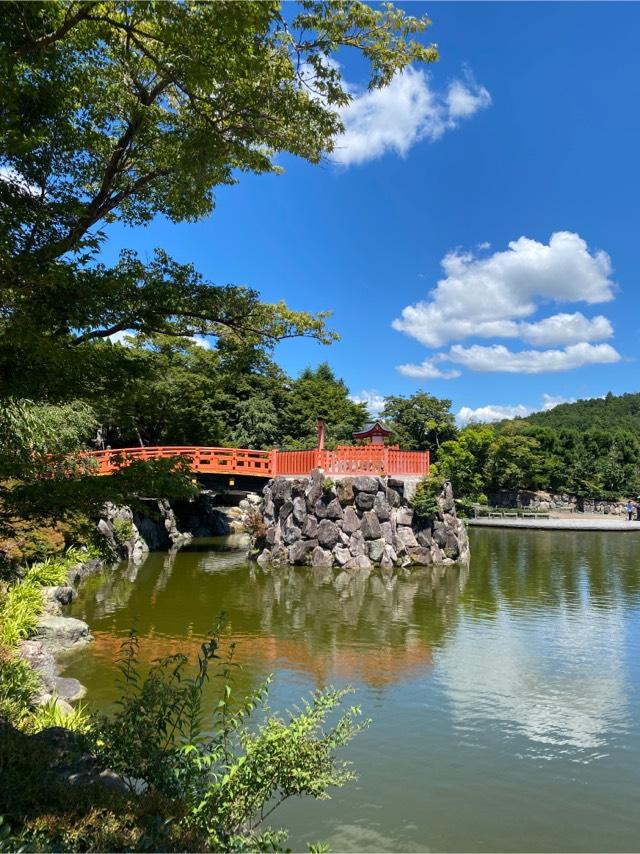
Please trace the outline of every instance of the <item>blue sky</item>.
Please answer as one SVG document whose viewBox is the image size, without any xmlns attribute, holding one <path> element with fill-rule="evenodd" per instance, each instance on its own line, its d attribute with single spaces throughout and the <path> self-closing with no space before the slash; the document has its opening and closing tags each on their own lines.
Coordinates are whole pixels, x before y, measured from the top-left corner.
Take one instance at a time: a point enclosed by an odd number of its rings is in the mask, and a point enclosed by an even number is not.
<svg viewBox="0 0 640 854">
<path fill-rule="evenodd" d="M 356 92 L 337 159 L 317 168 L 290 157 L 280 158 L 286 174 L 278 176 L 243 176 L 237 186 L 219 190 L 215 214 L 202 223 L 173 225 L 159 218 L 145 229 L 112 228 L 107 257 L 128 246 L 147 254 L 160 245 L 180 261 L 191 261 L 211 281 L 255 286 L 267 302 L 283 299 L 297 309 L 334 311 L 331 323 L 343 339 L 329 348 L 305 340 L 282 343 L 275 357 L 292 374 L 326 359 L 355 394 L 410 394 L 420 388 L 453 401 L 453 411 L 486 418 L 496 406 L 498 414 L 537 409 L 559 400 L 638 390 L 640 216 L 637 208 L 640 171 L 640 5 L 629 3 L 414 3 L 406 8 L 413 14 L 428 13 L 434 22 L 426 37 L 440 45 L 441 61 L 395 81 L 390 90 L 371 101 L 358 90 L 360 67 L 344 59 L 344 73 Z"/>
</svg>

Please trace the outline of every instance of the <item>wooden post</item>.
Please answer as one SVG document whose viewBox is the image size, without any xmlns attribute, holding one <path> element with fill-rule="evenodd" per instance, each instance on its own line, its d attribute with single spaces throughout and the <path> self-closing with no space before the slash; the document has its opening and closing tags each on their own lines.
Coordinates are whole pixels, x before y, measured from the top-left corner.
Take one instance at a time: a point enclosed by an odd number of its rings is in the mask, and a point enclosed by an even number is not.
<svg viewBox="0 0 640 854">
<path fill-rule="evenodd" d="M 325 439 L 325 422 L 323 417 L 319 416 L 317 419 L 317 451 L 324 451 Z"/>
<path fill-rule="evenodd" d="M 278 452 L 276 449 L 272 449 L 269 453 L 269 457 L 270 473 L 273 478 L 277 475 L 277 458 Z"/>
</svg>

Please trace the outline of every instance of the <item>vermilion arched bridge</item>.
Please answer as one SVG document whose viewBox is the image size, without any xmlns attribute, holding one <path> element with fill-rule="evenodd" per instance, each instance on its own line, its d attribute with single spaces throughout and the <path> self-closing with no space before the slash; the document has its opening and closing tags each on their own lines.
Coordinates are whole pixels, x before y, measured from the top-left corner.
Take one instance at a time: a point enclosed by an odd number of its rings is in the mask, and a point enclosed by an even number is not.
<svg viewBox="0 0 640 854">
<path fill-rule="evenodd" d="M 194 473 L 235 476 L 244 475 L 271 478 L 277 475 L 294 476 L 307 476 L 315 467 L 320 467 L 330 476 L 342 476 L 362 474 L 397 476 L 423 476 L 429 474 L 429 452 L 402 451 L 395 447 L 378 445 L 340 446 L 334 450 L 315 449 L 298 451 L 258 450 L 231 448 L 176 446 L 143 447 L 101 450 L 86 453 L 97 461 L 97 475 L 108 475 L 136 459 L 149 460 L 180 456 L 188 459 Z"/>
</svg>

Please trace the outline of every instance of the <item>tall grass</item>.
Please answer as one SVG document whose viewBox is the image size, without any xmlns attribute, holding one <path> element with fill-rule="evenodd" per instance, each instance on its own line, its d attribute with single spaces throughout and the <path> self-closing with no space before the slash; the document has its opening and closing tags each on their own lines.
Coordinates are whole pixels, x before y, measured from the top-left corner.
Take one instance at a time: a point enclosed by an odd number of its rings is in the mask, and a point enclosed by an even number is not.
<svg viewBox="0 0 640 854">
<path fill-rule="evenodd" d="M 57 586 L 65 583 L 69 569 L 85 556 L 76 550 L 70 549 L 64 556 L 46 560 L 29 568 L 23 578 L 9 589 L 0 605 L 0 715 L 22 726 L 38 725 L 38 721 L 52 720 L 53 708 L 37 712 L 35 719 L 31 709 L 33 697 L 41 687 L 40 678 L 17 653 L 17 645 L 36 631 L 45 604 L 43 588 L 49 586 Z M 60 719 L 57 725 L 64 725 Z M 70 719 L 72 726 L 76 723 Z"/>
</svg>

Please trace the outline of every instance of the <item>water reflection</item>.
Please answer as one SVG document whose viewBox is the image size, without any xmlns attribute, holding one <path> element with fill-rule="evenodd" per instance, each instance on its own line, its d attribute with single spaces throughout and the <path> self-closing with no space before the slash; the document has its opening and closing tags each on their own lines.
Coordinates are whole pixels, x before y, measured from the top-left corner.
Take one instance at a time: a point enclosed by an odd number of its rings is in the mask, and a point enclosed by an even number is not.
<svg viewBox="0 0 640 854">
<path fill-rule="evenodd" d="M 271 705 L 284 709 L 311 688 L 334 682 L 353 682 L 365 715 L 372 715 L 375 725 L 348 748 L 361 780 L 324 806 L 295 802 L 282 819 L 293 831 L 290 845 L 297 851 L 316 839 L 326 839 L 334 850 L 583 850 L 636 851 L 640 825 L 632 794 L 640 785 L 640 608 L 639 535 L 625 534 L 472 530 L 472 559 L 469 571 L 423 569 L 392 574 L 279 568 L 269 572 L 245 564 L 242 543 L 198 543 L 176 554 L 153 554 L 138 570 L 125 567 L 85 582 L 72 611 L 89 622 L 97 639 L 68 669 L 89 687 L 88 700 L 103 706 L 116 698 L 114 659 L 123 636 L 135 623 L 147 661 L 176 650 L 194 654 L 223 608 L 244 666 L 239 691 L 250 690 L 270 672 L 275 674 Z"/>
<path fill-rule="evenodd" d="M 89 621 L 96 640 L 88 652 L 95 665 L 112 663 L 127 629 L 133 624 L 143 640 L 140 652 L 146 661 L 178 651 L 195 655 L 222 607 L 227 615 L 232 636 L 238 641 L 238 659 L 253 666 L 260 661 L 263 671 L 287 668 L 309 675 L 319 688 L 335 679 L 360 682 L 379 687 L 417 673 L 432 665 L 432 647 L 441 643 L 455 621 L 458 599 L 468 578 L 468 571 L 438 567 L 385 572 L 362 570 L 337 573 L 327 569 L 275 568 L 269 571 L 245 564 L 242 552 L 224 549 L 212 551 L 210 542 L 205 552 L 194 549 L 149 557 L 140 567 L 123 566 L 86 584 L 74 606 L 74 613 Z"/>
<path fill-rule="evenodd" d="M 474 538 L 474 575 L 471 593 L 462 603 L 466 618 L 460 621 L 454 638 L 442 651 L 441 679 L 449 695 L 457 728 L 467 737 L 477 739 L 480 727 L 497 728 L 505 740 L 517 733 L 527 738 L 525 750 L 534 756 L 547 759 L 565 755 L 574 761 L 587 762 L 605 756 L 615 738 L 629 722 L 627 647 L 624 612 L 640 589 L 633 542 L 613 537 L 537 533 L 526 538 L 500 531 Z"/>
</svg>

